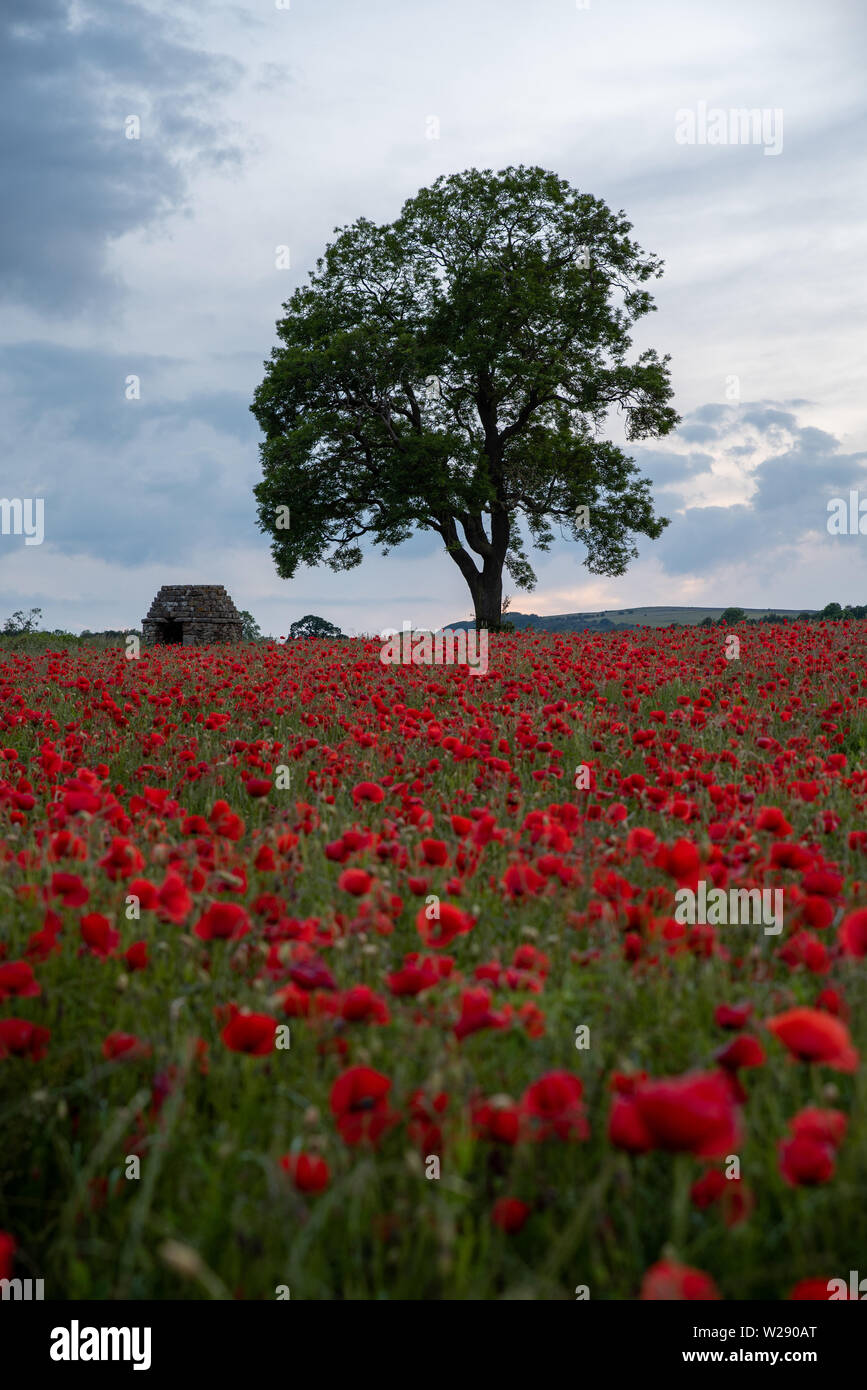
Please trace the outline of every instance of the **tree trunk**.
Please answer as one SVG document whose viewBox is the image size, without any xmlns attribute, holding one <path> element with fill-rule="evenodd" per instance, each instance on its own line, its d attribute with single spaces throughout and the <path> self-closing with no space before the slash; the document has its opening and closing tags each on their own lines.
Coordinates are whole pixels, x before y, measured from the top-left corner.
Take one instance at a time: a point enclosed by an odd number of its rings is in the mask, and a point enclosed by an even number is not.
<svg viewBox="0 0 867 1390">
<path fill-rule="evenodd" d="M 447 551 L 460 570 L 470 590 L 474 605 L 476 628 L 499 629 L 502 619 L 503 568 L 507 549 L 509 531 L 507 514 L 495 518 L 496 540 L 493 544 L 485 534 L 480 517 L 461 517 L 470 546 L 482 559 L 481 570 L 460 542 L 454 519 L 447 514 L 441 515 L 437 527 L 446 544 Z"/>
<path fill-rule="evenodd" d="M 502 592 L 503 586 L 502 565 L 490 560 L 485 563 L 484 568 L 478 579 L 473 596 L 474 600 L 476 628 L 499 629 L 502 619 Z"/>
</svg>

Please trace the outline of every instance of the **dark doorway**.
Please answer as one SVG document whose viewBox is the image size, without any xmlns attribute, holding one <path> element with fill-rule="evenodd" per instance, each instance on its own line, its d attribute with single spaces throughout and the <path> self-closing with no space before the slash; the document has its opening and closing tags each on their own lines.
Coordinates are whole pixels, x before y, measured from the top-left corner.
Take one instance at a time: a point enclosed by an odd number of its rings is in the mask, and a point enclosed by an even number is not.
<svg viewBox="0 0 867 1390">
<path fill-rule="evenodd" d="M 157 632 L 157 642 L 161 644 L 182 644 L 183 640 L 183 624 L 179 621 L 171 620 L 167 620 L 160 623 Z"/>
</svg>

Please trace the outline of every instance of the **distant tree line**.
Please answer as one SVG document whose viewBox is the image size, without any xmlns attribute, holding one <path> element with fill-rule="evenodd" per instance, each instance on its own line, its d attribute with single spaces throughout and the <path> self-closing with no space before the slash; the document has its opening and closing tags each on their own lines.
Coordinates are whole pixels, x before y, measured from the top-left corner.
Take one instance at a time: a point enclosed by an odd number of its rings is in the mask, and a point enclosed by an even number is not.
<svg viewBox="0 0 867 1390">
<path fill-rule="evenodd" d="M 749 618 L 743 609 L 736 607 L 728 607 L 717 621 L 708 616 L 701 620 L 699 627 L 723 626 L 730 626 L 740 623 L 771 624 L 784 624 L 794 621 L 809 621 L 813 622 L 830 621 L 862 620 L 867 618 L 867 605 L 852 605 L 848 604 L 844 607 L 836 602 L 831 602 L 820 611 L 811 612 L 803 611 L 793 618 L 772 611 L 765 614 L 760 618 Z"/>
</svg>

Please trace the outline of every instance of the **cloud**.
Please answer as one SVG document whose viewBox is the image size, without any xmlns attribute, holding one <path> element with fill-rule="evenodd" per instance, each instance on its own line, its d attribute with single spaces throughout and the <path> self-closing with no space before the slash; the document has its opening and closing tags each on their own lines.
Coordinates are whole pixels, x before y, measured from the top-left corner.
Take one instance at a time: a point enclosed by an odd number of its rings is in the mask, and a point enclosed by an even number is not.
<svg viewBox="0 0 867 1390">
<path fill-rule="evenodd" d="M 54 317 L 92 306 L 117 294 L 121 283 L 105 269 L 107 243 L 132 229 L 151 225 L 185 203 L 190 170 L 205 164 L 237 163 L 239 152 L 215 114 L 214 103 L 240 70 L 233 60 L 202 51 L 140 4 L 90 0 L 86 8 L 61 0 L 5 0 L 0 21 L 0 118 L 4 132 L 0 155 L 4 213 L 0 227 L 0 296 L 8 302 L 28 304 Z M 141 121 L 140 139 L 126 139 L 125 120 L 132 115 Z"/>
<path fill-rule="evenodd" d="M 670 451 L 642 447 L 640 454 L 640 463 L 643 474 L 653 482 L 655 488 L 668 488 L 678 482 L 701 473 L 708 472 L 712 464 L 712 456 L 707 453 L 677 453 Z M 693 438 L 688 429 L 680 428 L 677 435 L 689 441 Z"/>
<path fill-rule="evenodd" d="M 512 606 L 544 612 L 655 602 L 771 602 L 786 608 L 857 597 L 866 579 L 861 541 L 826 536 L 826 501 L 863 481 L 864 426 L 860 328 L 867 305 L 859 264 L 864 100 L 857 36 L 866 20 L 857 0 L 821 7 L 736 0 L 695 20 L 695 0 L 543 5 L 528 25 L 526 0 L 438 0 L 436 7 L 337 0 L 278 11 L 271 0 L 3 0 L 0 51 L 4 215 L 0 238 L 0 431 L 5 491 L 46 496 L 46 543 L 26 550 L 0 539 L 0 578 L 19 607 L 35 594 L 50 625 L 117 626 L 138 621 L 161 582 L 222 582 L 274 632 L 309 610 L 356 628 L 449 620 L 466 613 L 470 596 L 436 536 L 420 534 L 385 560 L 370 552 L 362 568 L 342 576 L 321 568 L 281 582 L 255 519 L 258 432 L 247 407 L 274 338 L 274 318 L 339 226 L 363 215 L 387 222 L 407 198 L 442 172 L 537 162 L 626 212 L 640 244 L 665 258 L 665 277 L 652 285 L 659 311 L 637 327 L 636 345 L 671 353 L 679 431 L 659 443 L 631 447 L 671 523 L 657 543 L 639 539 L 640 559 L 616 581 L 587 574 L 579 545 L 556 542 L 549 554 L 531 554 L 540 586 Z M 784 107 L 785 150 L 774 159 L 751 147 L 678 146 L 674 112 L 702 100 L 711 105 Z M 275 269 L 274 248 L 291 243 L 292 269 Z M 124 379 L 141 375 L 141 401 L 124 400 Z M 141 140 L 124 138 L 124 120 L 141 117 Z M 425 138 L 430 113 L 441 118 L 441 139 Z M 745 404 L 723 399 L 735 375 Z"/>
<path fill-rule="evenodd" d="M 682 495 L 683 506 L 652 551 L 665 573 L 682 576 L 699 570 L 708 579 L 717 566 L 730 564 L 734 558 L 749 566 L 757 578 L 786 563 L 809 540 L 813 549 L 838 547 L 840 538 L 827 535 L 828 500 L 858 488 L 867 489 L 867 452 L 843 452 L 841 442 L 829 432 L 799 422 L 796 412 L 782 405 L 764 402 L 693 412 L 703 419 L 711 477 L 722 475 L 725 487 L 738 489 L 745 499 L 726 505 L 690 505 Z M 638 455 L 643 471 L 655 476 L 668 465 L 670 479 L 684 479 L 677 464 L 695 459 L 692 453 L 649 450 Z M 674 438 L 692 440 L 691 415 Z"/>
</svg>

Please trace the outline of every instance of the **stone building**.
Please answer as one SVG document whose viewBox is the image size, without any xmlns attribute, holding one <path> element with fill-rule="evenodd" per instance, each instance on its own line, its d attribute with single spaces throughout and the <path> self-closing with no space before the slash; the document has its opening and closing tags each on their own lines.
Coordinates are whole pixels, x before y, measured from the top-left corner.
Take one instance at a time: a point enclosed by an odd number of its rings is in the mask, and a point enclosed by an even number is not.
<svg viewBox="0 0 867 1390">
<path fill-rule="evenodd" d="M 187 646 L 226 642 L 239 642 L 242 638 L 242 623 L 241 618 L 225 588 L 219 585 L 169 585 L 161 588 L 152 603 L 148 614 L 142 621 L 143 640 L 146 645 L 161 644 L 181 644 Z"/>
</svg>

